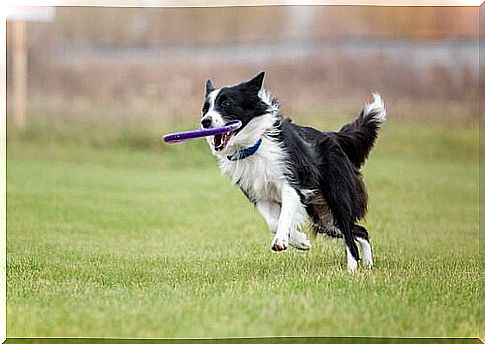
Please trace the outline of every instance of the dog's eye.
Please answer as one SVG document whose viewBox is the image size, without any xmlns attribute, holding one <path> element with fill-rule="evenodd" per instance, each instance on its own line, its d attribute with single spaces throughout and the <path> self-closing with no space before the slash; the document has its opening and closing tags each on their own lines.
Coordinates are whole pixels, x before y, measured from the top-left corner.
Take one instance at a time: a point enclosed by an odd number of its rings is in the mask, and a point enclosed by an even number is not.
<svg viewBox="0 0 485 344">
<path fill-rule="evenodd" d="M 222 107 L 226 108 L 231 106 L 232 105 L 231 101 L 227 100 L 224 100 L 221 104 Z"/>
</svg>

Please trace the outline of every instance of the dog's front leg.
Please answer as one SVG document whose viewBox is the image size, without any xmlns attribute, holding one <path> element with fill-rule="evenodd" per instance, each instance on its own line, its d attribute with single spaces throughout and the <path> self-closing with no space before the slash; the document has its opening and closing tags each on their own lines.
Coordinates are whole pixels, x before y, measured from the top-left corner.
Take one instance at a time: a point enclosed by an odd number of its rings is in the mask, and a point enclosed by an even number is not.
<svg viewBox="0 0 485 344">
<path fill-rule="evenodd" d="M 256 207 L 268 226 L 271 233 L 276 234 L 278 226 L 278 223 L 281 211 L 281 207 L 280 204 L 272 201 L 260 201 L 256 203 Z"/>
<path fill-rule="evenodd" d="M 287 249 L 289 240 L 293 241 L 293 235 L 289 234 L 298 233 L 305 235 L 297 231 L 297 228 L 303 224 L 305 220 L 305 209 L 296 190 L 287 184 L 283 184 L 281 192 L 281 196 L 282 202 L 280 215 L 278 220 L 277 231 L 270 247 L 275 251 L 282 251 Z"/>
</svg>

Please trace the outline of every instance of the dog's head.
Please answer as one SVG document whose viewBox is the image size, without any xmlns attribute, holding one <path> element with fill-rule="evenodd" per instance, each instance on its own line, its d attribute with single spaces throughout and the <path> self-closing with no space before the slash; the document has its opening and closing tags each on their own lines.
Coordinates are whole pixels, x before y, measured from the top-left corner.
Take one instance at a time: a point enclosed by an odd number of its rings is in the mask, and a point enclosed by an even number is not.
<svg viewBox="0 0 485 344">
<path fill-rule="evenodd" d="M 210 79 L 206 82 L 206 87 L 205 100 L 202 109 L 201 127 L 208 128 L 221 127 L 234 120 L 238 120 L 242 122 L 242 127 L 235 131 L 226 134 L 216 135 L 207 139 L 214 153 L 226 154 L 239 148 L 238 146 L 251 145 L 262 135 L 261 127 L 268 124 L 264 120 L 265 115 L 272 113 L 275 107 L 268 93 L 262 89 L 263 81 L 265 73 L 261 72 L 249 81 L 243 82 L 237 85 L 228 87 L 216 88 Z"/>
</svg>

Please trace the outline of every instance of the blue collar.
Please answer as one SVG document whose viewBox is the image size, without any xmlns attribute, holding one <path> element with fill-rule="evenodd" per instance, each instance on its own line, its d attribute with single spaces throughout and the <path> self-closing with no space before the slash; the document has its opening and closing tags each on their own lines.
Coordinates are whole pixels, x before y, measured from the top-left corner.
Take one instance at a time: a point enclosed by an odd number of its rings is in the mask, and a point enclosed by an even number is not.
<svg viewBox="0 0 485 344">
<path fill-rule="evenodd" d="M 244 159 L 256 153 L 256 152 L 259 148 L 262 142 L 262 141 L 261 137 L 253 146 L 247 147 L 241 150 L 240 150 L 233 154 L 227 156 L 227 159 L 231 161 L 235 161 Z"/>
</svg>

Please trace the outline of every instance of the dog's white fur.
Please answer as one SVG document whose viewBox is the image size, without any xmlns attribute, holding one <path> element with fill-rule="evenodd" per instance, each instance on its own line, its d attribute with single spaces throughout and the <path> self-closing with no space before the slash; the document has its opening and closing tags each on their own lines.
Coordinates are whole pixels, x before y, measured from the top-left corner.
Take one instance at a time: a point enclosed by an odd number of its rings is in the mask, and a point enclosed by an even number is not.
<svg viewBox="0 0 485 344">
<path fill-rule="evenodd" d="M 378 113 L 374 117 L 375 120 L 380 124 L 384 123 L 386 119 L 387 113 L 383 100 L 380 94 L 376 92 L 372 92 L 373 99 L 372 103 L 366 103 L 364 106 L 364 116 L 367 116 L 372 113 Z"/>
<path fill-rule="evenodd" d="M 215 90 L 211 92 L 208 96 L 209 100 L 209 109 L 206 114 L 202 117 L 201 121 L 205 119 L 206 118 L 211 118 L 214 127 L 220 127 L 224 126 L 224 121 L 222 118 L 221 114 L 214 110 L 215 102 L 217 96 L 220 91 L 220 89 L 215 89 Z M 212 142 L 212 137 L 208 137 L 207 140 L 209 143 Z M 214 152 L 213 146 L 212 144 L 211 148 Z"/>
<path fill-rule="evenodd" d="M 361 249 L 362 255 L 362 262 L 364 266 L 368 267 L 372 267 L 373 263 L 372 251 L 371 246 L 368 241 L 362 239 L 358 237 L 356 237 L 357 242 L 358 242 Z"/>
<path fill-rule="evenodd" d="M 256 207 L 266 222 L 270 230 L 274 235 L 271 246 L 283 250 L 287 248 L 289 244 L 303 250 L 310 249 L 310 243 L 306 235 L 298 230 L 305 223 L 306 211 L 295 189 L 289 185 L 285 176 L 284 152 L 279 143 L 272 138 L 272 132 L 278 111 L 278 106 L 271 103 L 271 95 L 263 89 L 259 93 L 260 98 L 269 105 L 271 105 L 271 112 L 253 119 L 239 132 L 229 140 L 226 146 L 220 151 L 215 151 L 212 137 L 207 138 L 213 154 L 218 158 L 221 171 L 230 178 L 233 184 L 238 184 L 248 195 L 251 199 L 255 200 Z M 226 156 L 233 154 L 237 151 L 246 147 L 254 145 L 260 137 L 263 143 L 255 154 L 243 160 L 229 161 Z M 205 116 L 211 116 L 214 126 L 219 126 L 218 121 L 222 119 L 221 115 L 214 109 L 214 101 L 220 89 L 216 89 L 209 94 L 209 109 Z"/>
<path fill-rule="evenodd" d="M 306 234 L 298 230 L 304 225 L 306 217 L 306 210 L 297 192 L 288 181 L 285 151 L 275 139 L 275 123 L 278 119 L 279 105 L 273 99 L 270 93 L 262 88 L 258 94 L 261 100 L 267 104 L 269 108 L 268 113 L 254 118 L 240 131 L 229 139 L 225 147 L 219 151 L 215 151 L 213 137 L 206 138 L 213 154 L 218 158 L 221 171 L 230 178 L 233 184 L 237 184 L 256 205 L 257 209 L 274 235 L 271 246 L 276 251 L 284 250 L 290 245 L 303 250 L 308 250 L 311 246 Z M 386 110 L 381 97 L 378 93 L 373 93 L 373 101 L 364 105 L 363 115 L 367 116 L 373 113 L 374 120 L 381 124 L 386 120 Z M 210 116 L 212 120 L 212 126 L 219 127 L 225 124 L 221 114 L 215 110 L 215 101 L 221 89 L 214 89 L 208 94 L 209 108 L 203 119 Z M 232 161 L 226 158 L 244 148 L 254 145 L 259 139 L 263 140 L 260 147 L 253 155 L 241 160 Z M 364 266 L 372 266 L 373 262 L 371 246 L 368 241 L 356 237 L 362 252 Z M 346 246 L 348 271 L 354 271 L 357 267 L 358 263 Z M 313 190 L 301 190 L 306 198 L 312 194 Z"/>
</svg>

